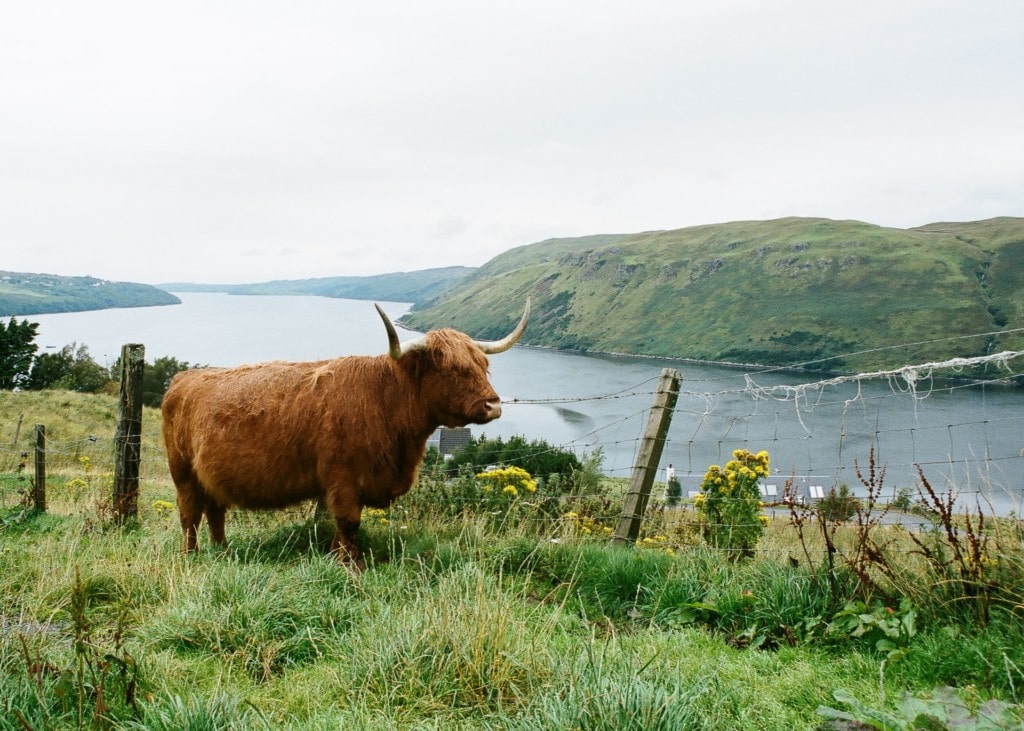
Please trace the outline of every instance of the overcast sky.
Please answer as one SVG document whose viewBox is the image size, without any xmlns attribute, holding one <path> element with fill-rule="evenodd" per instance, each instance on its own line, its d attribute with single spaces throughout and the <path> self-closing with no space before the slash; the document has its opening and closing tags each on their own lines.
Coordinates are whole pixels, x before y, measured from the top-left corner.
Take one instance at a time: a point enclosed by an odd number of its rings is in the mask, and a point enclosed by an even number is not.
<svg viewBox="0 0 1024 731">
<path fill-rule="evenodd" d="M 794 215 L 860 220 L 900 228 L 941 221 L 1024 215 L 1024 4 L 1017 0 L 824 2 L 820 0 L 657 2 L 431 0 L 427 2 L 309 0 L 33 2 L 6 3 L 0 26 L 0 269 L 147 282 L 191 281 L 227 283 L 392 272 L 452 265 L 477 266 L 507 249 L 552 237 L 628 232 Z"/>
</svg>

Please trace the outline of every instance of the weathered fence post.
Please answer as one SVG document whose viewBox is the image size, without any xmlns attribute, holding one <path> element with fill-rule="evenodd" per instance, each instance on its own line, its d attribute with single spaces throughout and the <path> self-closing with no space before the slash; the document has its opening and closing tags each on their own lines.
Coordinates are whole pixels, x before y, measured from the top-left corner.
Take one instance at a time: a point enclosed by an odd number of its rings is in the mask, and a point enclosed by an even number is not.
<svg viewBox="0 0 1024 731">
<path fill-rule="evenodd" d="M 118 420 L 114 443 L 115 454 L 114 465 L 114 489 L 113 504 L 116 521 L 121 522 L 138 514 L 139 474 L 141 447 L 142 396 L 144 361 L 144 346 L 140 344 L 128 344 L 123 346 L 121 352 Z"/>
<path fill-rule="evenodd" d="M 34 456 L 35 470 L 33 490 L 33 500 L 35 509 L 40 512 L 46 512 L 46 482 L 45 455 L 46 449 L 45 426 L 41 424 L 35 424 L 35 443 Z"/>
<path fill-rule="evenodd" d="M 618 527 L 613 539 L 615 545 L 634 544 L 638 537 L 642 520 L 656 475 L 678 396 L 681 376 L 678 370 L 665 368 L 662 372 L 654 402 L 651 409 L 647 426 L 639 449 Z"/>
</svg>

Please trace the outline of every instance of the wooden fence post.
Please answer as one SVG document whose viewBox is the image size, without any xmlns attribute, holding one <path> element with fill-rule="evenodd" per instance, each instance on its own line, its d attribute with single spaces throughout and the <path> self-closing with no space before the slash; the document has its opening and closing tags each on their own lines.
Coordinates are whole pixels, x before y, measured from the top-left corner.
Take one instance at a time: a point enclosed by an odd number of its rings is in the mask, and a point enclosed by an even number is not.
<svg viewBox="0 0 1024 731">
<path fill-rule="evenodd" d="M 678 370 L 666 368 L 662 372 L 654 402 L 651 409 L 647 426 L 639 449 L 618 527 L 613 539 L 615 545 L 633 544 L 637 540 L 642 520 L 656 475 L 678 396 L 681 376 Z"/>
<path fill-rule="evenodd" d="M 41 424 L 35 424 L 35 443 L 34 456 L 35 470 L 33 490 L 33 499 L 35 509 L 40 512 L 46 512 L 46 482 L 45 455 L 46 449 L 45 426 Z"/>
<path fill-rule="evenodd" d="M 119 523 L 136 516 L 138 511 L 139 473 L 141 450 L 142 396 L 144 361 L 144 346 L 140 344 L 127 344 L 122 347 L 120 363 L 121 364 L 118 419 L 114 443 L 115 454 L 114 465 L 114 489 L 113 502 L 115 517 Z"/>
</svg>

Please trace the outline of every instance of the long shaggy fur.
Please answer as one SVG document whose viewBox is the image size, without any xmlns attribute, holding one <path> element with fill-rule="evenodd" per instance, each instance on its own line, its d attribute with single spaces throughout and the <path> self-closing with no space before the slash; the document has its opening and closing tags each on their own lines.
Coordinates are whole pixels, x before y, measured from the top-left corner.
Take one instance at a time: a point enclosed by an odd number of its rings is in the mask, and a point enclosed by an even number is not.
<svg viewBox="0 0 1024 731">
<path fill-rule="evenodd" d="M 425 348 L 394 359 L 389 356 L 355 356 L 315 362 L 272 362 L 229 369 L 211 368 L 181 372 L 174 378 L 163 400 L 163 433 L 171 474 L 176 486 L 186 551 L 196 550 L 198 524 L 205 513 L 213 542 L 224 543 L 224 513 L 232 506 L 254 509 L 279 508 L 309 499 L 321 500 L 335 517 L 338 527 L 333 546 L 340 556 L 360 560 L 354 541 L 363 506 L 385 507 L 411 488 L 429 436 L 437 427 L 484 423 L 500 415 L 498 397 L 487 378 L 488 359 L 466 335 L 452 329 L 428 332 Z"/>
</svg>

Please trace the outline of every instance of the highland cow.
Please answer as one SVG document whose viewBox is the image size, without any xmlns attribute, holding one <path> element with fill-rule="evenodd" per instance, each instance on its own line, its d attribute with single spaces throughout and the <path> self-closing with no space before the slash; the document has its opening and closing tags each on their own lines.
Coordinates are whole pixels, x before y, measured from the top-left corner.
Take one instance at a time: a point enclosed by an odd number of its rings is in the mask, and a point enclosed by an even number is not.
<svg viewBox="0 0 1024 731">
<path fill-rule="evenodd" d="M 162 402 L 164 440 L 184 536 L 185 552 L 198 549 L 198 526 L 205 513 L 212 542 L 225 546 L 225 515 L 228 508 L 276 509 L 311 499 L 323 504 L 337 522 L 332 548 L 341 560 L 363 565 L 355 540 L 364 506 L 385 508 L 412 487 L 430 435 L 440 426 L 453 427 L 487 423 L 501 416 L 500 398 L 488 380 L 488 355 L 508 350 L 521 338 L 529 317 L 530 301 L 514 331 L 499 341 L 481 342 L 453 329 L 436 330 L 402 345 L 388 316 L 376 305 L 387 332 L 390 353 L 380 356 L 352 356 L 313 362 L 274 362 L 230 368 L 206 368 L 180 372 L 171 383 Z"/>
</svg>

